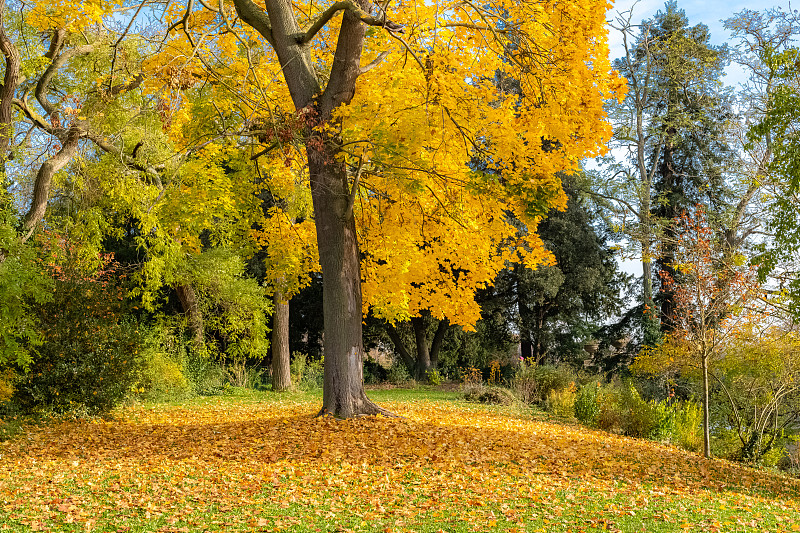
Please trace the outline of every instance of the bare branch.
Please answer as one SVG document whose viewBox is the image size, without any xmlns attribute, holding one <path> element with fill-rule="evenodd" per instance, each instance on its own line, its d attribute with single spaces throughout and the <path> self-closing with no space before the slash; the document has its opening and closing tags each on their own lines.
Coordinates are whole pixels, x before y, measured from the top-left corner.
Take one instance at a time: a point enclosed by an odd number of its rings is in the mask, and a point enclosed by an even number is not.
<svg viewBox="0 0 800 533">
<path fill-rule="evenodd" d="M 377 17 L 371 15 L 363 10 L 352 1 L 340 0 L 329 6 L 311 26 L 304 32 L 295 35 L 294 38 L 298 44 L 306 44 L 311 41 L 318 32 L 340 11 L 349 11 L 355 15 L 364 23 L 371 26 L 383 27 L 391 32 L 404 33 L 403 25 L 386 20 L 385 16 Z"/>
<path fill-rule="evenodd" d="M 359 75 L 365 74 L 367 72 L 378 66 L 390 53 L 389 51 L 383 51 L 372 61 L 370 63 L 359 69 Z"/>
</svg>

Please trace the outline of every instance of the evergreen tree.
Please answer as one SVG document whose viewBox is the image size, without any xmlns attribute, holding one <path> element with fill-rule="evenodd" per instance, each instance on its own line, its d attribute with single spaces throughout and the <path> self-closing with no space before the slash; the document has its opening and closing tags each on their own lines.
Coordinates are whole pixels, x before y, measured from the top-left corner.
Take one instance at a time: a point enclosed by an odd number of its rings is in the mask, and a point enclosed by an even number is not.
<svg viewBox="0 0 800 533">
<path fill-rule="evenodd" d="M 565 189 L 569 199 L 566 211 L 553 210 L 538 228 L 538 232 L 555 259 L 555 264 L 532 270 L 516 266 L 505 269 L 495 285 L 495 295 L 506 300 L 519 330 L 522 357 L 539 362 L 555 362 L 572 359 L 581 354 L 582 344 L 597 328 L 602 321 L 617 314 L 622 306 L 620 290 L 627 281 L 620 272 L 612 250 L 606 242 L 606 230 L 597 226 L 597 221 L 575 189 L 565 182 Z"/>
<path fill-rule="evenodd" d="M 657 99 L 649 125 L 658 141 L 649 147 L 649 158 L 656 169 L 652 205 L 652 213 L 663 222 L 665 236 L 657 264 L 659 275 L 677 279 L 674 267 L 674 219 L 697 204 L 704 204 L 712 218 L 724 210 L 728 202 L 724 177 L 724 167 L 730 153 L 725 134 L 726 123 L 732 116 L 729 96 L 722 88 L 721 76 L 728 61 L 728 48 L 711 46 L 708 28 L 701 23 L 690 27 L 684 11 L 677 8 L 677 2 L 671 1 L 645 26 L 653 56 Z M 671 318 L 674 313 L 674 292 L 661 283 L 657 298 L 661 309 L 662 332 L 671 330 Z"/>
</svg>

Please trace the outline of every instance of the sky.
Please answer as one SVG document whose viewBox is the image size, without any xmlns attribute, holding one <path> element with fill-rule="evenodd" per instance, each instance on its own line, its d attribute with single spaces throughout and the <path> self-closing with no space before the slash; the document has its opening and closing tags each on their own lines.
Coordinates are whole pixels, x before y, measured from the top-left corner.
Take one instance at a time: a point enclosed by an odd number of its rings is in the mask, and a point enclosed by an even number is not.
<svg viewBox="0 0 800 533">
<path fill-rule="evenodd" d="M 731 35 L 723 26 L 723 21 L 745 9 L 760 11 L 772 7 L 780 7 L 786 10 L 790 9 L 788 1 L 740 0 L 678 0 L 678 8 L 684 10 L 691 26 L 701 22 L 709 27 L 712 44 L 720 45 L 730 41 Z M 614 20 L 620 12 L 625 12 L 633 8 L 632 23 L 637 24 L 644 20 L 652 18 L 657 12 L 664 10 L 665 0 L 616 0 L 607 14 L 607 20 Z M 736 86 L 745 81 L 745 74 L 737 65 L 726 68 L 725 85 Z M 610 30 L 609 41 L 612 59 L 620 57 L 624 54 L 621 35 L 618 31 Z M 620 263 L 622 270 L 637 276 L 641 276 L 641 262 L 633 260 L 627 260 Z"/>
</svg>

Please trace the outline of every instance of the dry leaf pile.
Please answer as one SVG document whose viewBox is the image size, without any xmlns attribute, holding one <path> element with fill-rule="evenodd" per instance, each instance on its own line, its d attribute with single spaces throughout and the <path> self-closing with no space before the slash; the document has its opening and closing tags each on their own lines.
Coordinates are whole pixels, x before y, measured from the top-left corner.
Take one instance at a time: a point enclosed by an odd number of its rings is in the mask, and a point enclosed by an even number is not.
<svg viewBox="0 0 800 533">
<path fill-rule="evenodd" d="M 134 407 L 122 411 L 113 422 L 73 422 L 30 430 L 27 434 L 0 445 L 0 530 L 39 531 L 270 531 L 284 529 L 299 531 L 681 531 L 790 531 L 799 529 L 798 481 L 716 460 L 708 460 L 665 446 L 571 426 L 535 421 L 511 411 L 480 409 L 453 400 L 383 403 L 405 419 L 377 417 L 343 421 L 312 417 L 318 408 L 318 399 L 269 397 L 259 403 L 226 398 L 183 406 Z"/>
</svg>

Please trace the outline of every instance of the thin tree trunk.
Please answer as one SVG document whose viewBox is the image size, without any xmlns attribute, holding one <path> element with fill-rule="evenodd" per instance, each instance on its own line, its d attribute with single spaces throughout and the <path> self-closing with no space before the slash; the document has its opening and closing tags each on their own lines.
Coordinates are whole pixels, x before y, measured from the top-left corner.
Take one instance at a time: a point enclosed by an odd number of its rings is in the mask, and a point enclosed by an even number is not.
<svg viewBox="0 0 800 533">
<path fill-rule="evenodd" d="M 394 344 L 396 352 L 399 353 L 410 375 L 415 375 L 416 371 L 416 366 L 414 357 L 408 351 L 395 327 L 389 323 L 384 327 L 387 333 Z"/>
<path fill-rule="evenodd" d="M 440 320 L 430 348 L 430 361 L 432 369 L 438 369 L 438 356 L 441 350 L 441 349 L 445 335 L 449 329 L 449 320 L 446 318 Z"/>
<path fill-rule="evenodd" d="M 289 331 L 289 303 L 288 299 L 284 298 L 280 291 L 276 291 L 274 295 L 274 309 L 271 342 L 272 366 L 272 383 L 273 391 L 279 392 L 290 390 L 292 386 L 290 368 Z"/>
<path fill-rule="evenodd" d="M 711 456 L 710 443 L 710 426 L 709 403 L 709 385 L 708 362 L 708 355 L 703 353 L 702 358 L 703 392 L 703 432 L 704 436 L 703 451 L 705 457 L 710 458 Z"/>
</svg>

